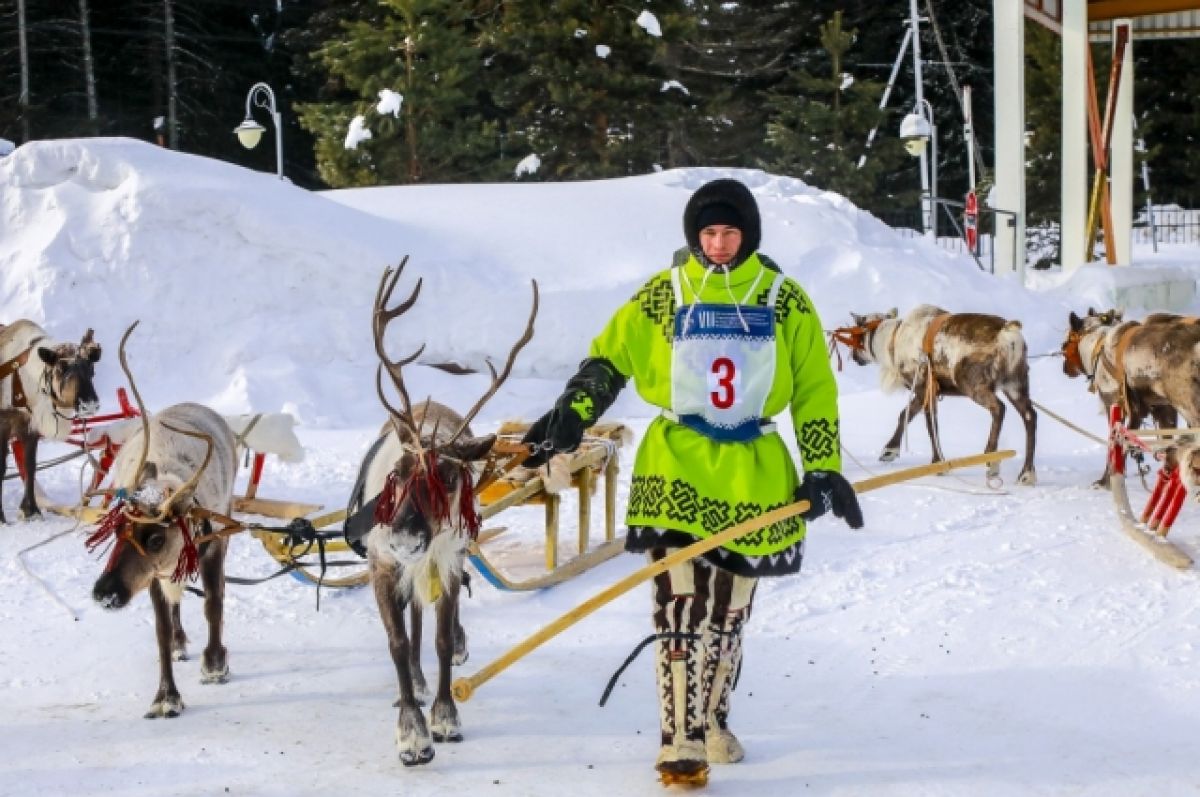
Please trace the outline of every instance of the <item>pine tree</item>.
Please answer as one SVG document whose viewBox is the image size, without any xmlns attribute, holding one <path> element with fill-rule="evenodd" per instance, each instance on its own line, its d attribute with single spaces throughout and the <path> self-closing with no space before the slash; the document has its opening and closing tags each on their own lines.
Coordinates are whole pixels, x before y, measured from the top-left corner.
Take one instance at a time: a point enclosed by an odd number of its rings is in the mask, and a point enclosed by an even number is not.
<svg viewBox="0 0 1200 797">
<path fill-rule="evenodd" d="M 687 115 L 671 130 L 671 155 L 674 165 L 701 165 L 756 166 L 767 154 L 765 141 L 769 113 L 765 101 L 767 93 L 803 62 L 808 44 L 816 44 L 810 32 L 816 29 L 818 20 L 829 15 L 822 7 L 836 5 L 829 0 L 801 3 L 791 2 L 729 3 L 722 0 L 697 0 L 690 4 L 694 20 L 671 53 L 672 75 L 693 89 Z"/>
<path fill-rule="evenodd" d="M 770 92 L 768 103 L 773 113 L 767 130 L 771 153 L 764 165 L 770 171 L 798 176 L 814 186 L 841 193 L 859 205 L 871 206 L 876 196 L 880 176 L 892 170 L 903 156 L 895 138 L 878 141 L 860 168 L 859 164 L 870 129 L 884 117 L 877 104 L 883 87 L 876 82 L 859 78 L 851 72 L 846 56 L 855 40 L 855 32 L 843 29 L 841 12 L 835 12 L 832 18 L 819 28 L 825 75 L 819 76 L 804 68 L 795 69 L 777 89 Z"/>
<path fill-rule="evenodd" d="M 341 36 L 325 44 L 317 54 L 329 73 L 354 99 L 304 104 L 297 107 L 303 126 L 315 135 L 319 174 L 332 186 L 364 185 L 487 179 L 496 176 L 499 142 L 497 123 L 485 119 L 478 95 L 481 84 L 483 59 L 477 45 L 478 30 L 471 5 L 454 0 L 378 0 L 375 20 L 350 22 Z M 347 134 L 353 119 L 360 116 L 371 137 L 348 149 Z M 379 112 L 381 92 L 392 91 L 403 97 L 397 113 Z"/>
<path fill-rule="evenodd" d="M 517 155 L 536 154 L 542 163 L 533 179 L 571 179 L 615 176 L 645 172 L 666 161 L 666 130 L 690 103 L 687 84 L 671 82 L 665 63 L 666 51 L 687 23 L 682 0 L 651 0 L 638 8 L 597 0 L 565 0 L 554 4 L 554 14 L 547 14 L 543 0 L 505 0 L 488 33 L 488 45 L 496 51 L 488 73 L 495 101 L 507 117 L 508 151 Z M 654 15 L 661 37 L 637 22 L 644 10 Z"/>
</svg>

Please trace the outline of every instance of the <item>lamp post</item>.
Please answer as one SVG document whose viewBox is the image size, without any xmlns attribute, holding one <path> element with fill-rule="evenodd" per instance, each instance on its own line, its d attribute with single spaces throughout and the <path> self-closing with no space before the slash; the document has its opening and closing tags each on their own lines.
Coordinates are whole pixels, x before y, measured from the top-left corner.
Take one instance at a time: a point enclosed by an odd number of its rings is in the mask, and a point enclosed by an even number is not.
<svg viewBox="0 0 1200 797">
<path fill-rule="evenodd" d="M 900 136 L 908 153 L 914 157 L 919 157 L 922 197 L 921 203 L 923 228 L 926 236 L 932 238 L 935 234 L 935 206 L 934 199 L 937 194 L 937 130 L 933 120 L 932 108 L 927 101 L 921 98 L 912 112 L 905 116 L 900 127 Z M 925 152 L 928 143 L 930 153 Z"/>
<path fill-rule="evenodd" d="M 922 197 L 922 217 L 924 232 L 927 237 L 935 237 L 935 209 L 933 199 L 936 194 L 936 129 L 934 125 L 932 109 L 924 98 L 920 38 L 920 18 L 917 0 L 910 0 L 910 26 L 913 50 L 913 63 L 915 90 L 914 110 L 902 121 L 900 133 L 909 154 L 920 158 Z M 924 143 L 933 140 L 930 154 L 933 160 L 932 194 L 930 173 Z"/>
<path fill-rule="evenodd" d="M 252 86 L 246 98 L 246 115 L 244 121 L 233 131 L 242 145 L 248 149 L 254 148 L 260 140 L 265 128 L 255 121 L 252 115 L 252 105 L 268 110 L 274 124 L 276 144 L 277 175 L 280 179 L 284 179 L 283 170 L 281 127 L 281 115 L 277 109 L 274 93 L 265 82 L 259 82 Z"/>
</svg>

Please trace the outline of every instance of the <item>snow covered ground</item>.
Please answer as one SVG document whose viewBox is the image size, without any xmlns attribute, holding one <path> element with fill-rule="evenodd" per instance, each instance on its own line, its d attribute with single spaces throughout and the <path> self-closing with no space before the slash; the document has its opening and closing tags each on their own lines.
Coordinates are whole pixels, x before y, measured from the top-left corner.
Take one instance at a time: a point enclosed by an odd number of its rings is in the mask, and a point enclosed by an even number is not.
<svg viewBox="0 0 1200 797">
<path fill-rule="evenodd" d="M 308 457 L 299 464 L 269 463 L 262 494 L 341 506 L 382 414 L 374 394 L 368 311 L 381 268 L 409 253 L 411 275 L 425 278 L 423 298 L 388 340 L 396 354 L 427 342 L 426 362 L 503 356 L 525 321 L 531 277 L 539 281 L 544 301 L 535 336 L 508 384 L 480 416 L 479 429 L 544 411 L 604 320 L 681 243 L 680 213 L 692 189 L 729 173 L 750 184 L 763 208 L 764 250 L 809 289 L 828 328 L 846 322 L 849 313 L 930 303 L 1021 318 L 1033 355 L 1057 350 L 1070 308 L 1081 312 L 1094 297 L 1071 282 L 1040 276 L 1037 291 L 980 274 L 972 262 L 893 232 L 840 197 L 765 172 L 694 169 L 605 182 L 386 188 L 311 194 L 262 174 L 121 139 L 28 144 L 0 161 L 0 321 L 29 316 L 68 340 L 92 325 L 106 348 L 98 379 L 106 405 L 121 380 L 115 356 L 119 334 L 140 317 L 129 355 L 151 408 L 196 399 L 226 412 L 287 410 L 297 416 Z M 1038 432 L 1038 487 L 1013 487 L 1019 462 L 1005 462 L 1003 489 L 988 490 L 980 469 L 865 494 L 866 529 L 855 533 L 829 520 L 814 524 L 803 574 L 760 586 L 731 722 L 750 751 L 745 763 L 713 769 L 710 794 L 1178 795 L 1200 793 L 1194 733 L 1200 725 L 1200 577 L 1167 569 L 1119 534 L 1107 494 L 1088 488 L 1103 466 L 1101 448 L 1043 416 Z M 405 770 L 393 750 L 395 676 L 369 590 L 323 591 L 317 613 L 313 588 L 287 578 L 228 590 L 225 634 L 234 678 L 224 686 L 200 686 L 196 659 L 175 666 L 187 710 L 179 720 L 142 720 L 157 681 L 152 613 L 145 597 L 120 613 L 103 612 L 88 596 L 100 565 L 85 554 L 80 530 L 27 554 L 25 562 L 70 608 L 68 612 L 24 572 L 16 552 L 72 525 L 52 517 L 0 528 L 0 794 L 402 794 L 629 795 L 662 793 L 652 770 L 658 735 L 652 669 L 645 657 L 627 670 L 607 708 L 595 706 L 608 676 L 650 628 L 647 592 L 637 589 L 561 635 L 487 684 L 461 709 L 466 741 L 439 747 L 431 766 Z M 463 609 L 472 671 L 642 563 L 624 555 L 564 585 L 534 594 L 502 594 L 477 578 Z M 929 444 L 918 422 L 898 464 L 875 462 L 903 399 L 878 391 L 876 370 L 849 365 L 839 376 L 848 475 L 853 478 L 928 461 Z M 1033 359 L 1033 397 L 1100 434 L 1104 424 L 1084 384 L 1066 379 L 1056 358 Z M 517 575 L 529 575 L 540 554 L 540 509 L 506 511 L 493 554 Z M 943 440 L 952 456 L 978 452 L 986 435 L 985 412 L 953 399 L 942 406 Z M 464 408 L 485 388 L 485 380 L 414 367 L 409 389 Z M 273 565 L 256 542 L 237 538 L 227 571 L 244 576 L 267 574 Z M 628 389 L 608 415 L 640 432 L 654 413 Z M 59 501 L 77 495 L 79 472 L 66 465 L 47 473 L 42 486 Z M 1200 271 L 1200 249 L 1169 247 L 1146 265 Z M 1200 549 L 1195 506 L 1187 506 L 1173 535 L 1196 556 Z M 198 601 L 187 599 L 183 615 L 197 656 L 205 632 Z M 1020 451 L 1024 437 L 1010 412 L 1001 445 Z M 16 516 L 17 485 L 5 482 L 5 511 Z"/>
</svg>

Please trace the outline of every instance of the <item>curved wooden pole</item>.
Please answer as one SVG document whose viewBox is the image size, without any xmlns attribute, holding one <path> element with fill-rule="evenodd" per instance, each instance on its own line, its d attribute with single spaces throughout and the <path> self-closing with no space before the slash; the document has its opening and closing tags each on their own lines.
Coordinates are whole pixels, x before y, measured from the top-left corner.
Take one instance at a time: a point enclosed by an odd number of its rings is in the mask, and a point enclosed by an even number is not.
<svg viewBox="0 0 1200 797">
<path fill-rule="evenodd" d="M 743 535 L 803 513 L 810 505 L 802 500 L 768 512 L 758 517 L 733 526 L 719 533 L 673 552 L 667 556 L 632 573 L 545 626 L 472 675 L 457 679 L 452 686 L 453 697 L 460 702 L 469 700 L 477 688 L 551 638 L 624 593 L 675 565 L 691 559 Z M 1005 450 L 900 470 L 856 482 L 854 486 L 857 494 L 923 476 L 945 472 L 953 469 L 994 462 L 1015 456 L 1015 451 Z"/>
</svg>

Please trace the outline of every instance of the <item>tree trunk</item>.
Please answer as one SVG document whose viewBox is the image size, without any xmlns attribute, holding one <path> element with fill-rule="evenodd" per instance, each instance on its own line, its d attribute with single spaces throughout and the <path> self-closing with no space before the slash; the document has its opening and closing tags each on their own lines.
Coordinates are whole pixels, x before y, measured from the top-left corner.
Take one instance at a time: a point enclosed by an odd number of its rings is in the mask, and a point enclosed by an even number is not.
<svg viewBox="0 0 1200 797">
<path fill-rule="evenodd" d="M 405 113 L 405 126 L 409 158 L 409 179 L 411 183 L 418 183 L 421 178 L 421 165 L 418 153 L 417 128 L 416 130 L 414 109 L 411 104 Z M 405 42 L 406 89 L 408 96 L 412 96 L 415 79 L 414 70 L 415 45 L 412 36 L 407 36 Z"/>
<path fill-rule="evenodd" d="M 85 80 L 89 125 L 92 136 L 99 135 L 98 105 L 96 87 L 94 58 L 92 48 L 89 13 L 88 6 L 88 0 L 79 0 L 80 14 L 80 27 L 83 49 L 83 64 Z"/>
<path fill-rule="evenodd" d="M 31 137 L 31 132 L 29 115 L 30 99 L 29 62 L 28 51 L 25 0 L 17 0 L 18 20 L 18 30 L 20 61 L 20 86 L 18 102 L 23 139 L 21 143 L 27 143 Z"/>
<path fill-rule="evenodd" d="M 176 65 L 176 55 L 173 4 L 173 0 L 163 0 L 164 6 L 164 45 L 167 67 L 167 140 L 169 148 L 178 150 L 178 128 L 177 107 L 178 103 Z"/>
</svg>

